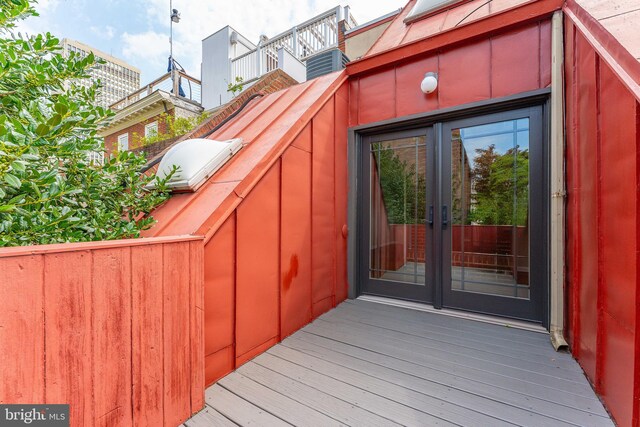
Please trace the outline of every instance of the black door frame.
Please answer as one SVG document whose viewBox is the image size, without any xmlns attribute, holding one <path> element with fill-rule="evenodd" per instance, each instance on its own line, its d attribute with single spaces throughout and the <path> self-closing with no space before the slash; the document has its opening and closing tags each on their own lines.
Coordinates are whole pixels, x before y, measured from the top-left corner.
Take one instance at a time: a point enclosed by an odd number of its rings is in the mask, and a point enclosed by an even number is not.
<svg viewBox="0 0 640 427">
<path fill-rule="evenodd" d="M 551 88 L 545 88 L 500 98 L 481 101 L 429 112 L 350 127 L 348 131 L 348 161 L 349 183 L 348 206 L 348 229 L 354 231 L 349 233 L 347 249 L 348 259 L 349 298 L 355 298 L 363 293 L 361 280 L 363 268 L 369 268 L 361 263 L 361 254 L 366 248 L 361 247 L 362 239 L 361 202 L 361 187 L 369 184 L 362 181 L 361 159 L 363 154 L 363 139 L 372 134 L 402 130 L 408 130 L 433 126 L 438 139 L 442 140 L 442 126 L 437 123 L 524 108 L 539 106 L 542 110 L 542 139 L 544 167 L 542 188 L 544 192 L 542 208 L 543 212 L 543 238 L 545 242 L 543 252 L 544 261 L 539 274 L 544 278 L 541 302 L 542 326 L 549 328 L 549 292 L 550 286 L 548 249 L 549 235 L 549 151 L 548 145 L 550 136 L 549 103 Z M 440 287 L 435 285 L 433 306 L 441 309 L 442 295 L 437 291 Z M 440 262 L 441 250 L 433 253 L 434 262 Z M 442 193 L 436 189 L 435 194 L 437 202 L 441 201 Z M 441 221 L 440 214 L 436 209 L 434 221 Z M 441 156 L 443 152 L 436 147 L 435 157 Z M 436 275 L 433 280 L 441 282 L 442 278 Z"/>
<path fill-rule="evenodd" d="M 450 205 L 452 198 L 451 179 L 446 177 L 451 175 L 451 134 L 453 129 L 525 118 L 529 118 L 529 156 L 532 166 L 529 171 L 529 199 L 534 202 L 529 204 L 529 267 L 530 283 L 535 283 L 541 286 L 530 286 L 530 296 L 529 300 L 478 293 L 455 291 L 451 289 L 452 280 L 451 276 L 452 230 L 451 224 L 444 225 L 440 228 L 439 244 L 443 257 L 441 265 L 442 276 L 439 287 L 442 292 L 439 306 L 536 322 L 542 322 L 542 304 L 545 280 L 544 276 L 545 248 L 544 227 L 546 222 L 544 205 L 536 201 L 545 199 L 544 182 L 544 170 L 545 166 L 543 134 L 543 118 L 541 105 L 508 111 L 474 116 L 442 123 L 442 138 L 439 138 L 438 145 L 441 156 L 441 181 L 436 185 L 441 193 L 442 208 L 452 210 Z"/>
<path fill-rule="evenodd" d="M 364 165 L 370 163 L 369 148 L 374 143 L 398 139 L 425 136 L 426 152 L 426 189 L 426 207 L 434 204 L 435 178 L 434 174 L 435 166 L 435 142 L 432 127 L 427 127 L 373 134 L 362 138 L 362 151 L 360 171 L 361 175 L 360 179 L 363 184 L 359 195 L 361 206 L 365 206 L 370 200 L 370 168 Z M 367 274 L 367 279 L 362 279 L 362 293 L 389 297 L 411 301 L 426 303 L 433 303 L 434 285 L 434 264 L 430 262 L 425 262 L 425 286 L 420 285 L 377 279 L 369 277 L 369 268 L 361 270 L 361 274 Z M 370 210 L 362 210 L 368 214 L 362 216 L 359 234 L 364 246 L 370 239 Z M 433 228 L 425 227 L 425 241 L 430 243 L 425 246 L 425 259 L 430 260 L 434 252 L 433 235 Z M 370 260 L 370 249 L 359 251 L 359 264 L 363 266 L 369 266 Z"/>
</svg>

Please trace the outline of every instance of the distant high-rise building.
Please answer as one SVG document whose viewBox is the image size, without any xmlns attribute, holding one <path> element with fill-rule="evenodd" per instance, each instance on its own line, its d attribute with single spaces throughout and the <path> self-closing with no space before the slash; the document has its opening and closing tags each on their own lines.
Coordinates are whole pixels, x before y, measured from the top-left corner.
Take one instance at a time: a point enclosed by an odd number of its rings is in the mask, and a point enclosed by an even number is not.
<svg viewBox="0 0 640 427">
<path fill-rule="evenodd" d="M 121 60 L 83 43 L 73 40 L 65 38 L 62 42 L 63 56 L 68 57 L 72 51 L 83 57 L 93 52 L 96 57 L 104 60 L 105 64 L 100 64 L 90 71 L 91 78 L 91 82 L 98 80 L 102 82 L 102 87 L 97 96 L 97 104 L 105 108 L 129 94 L 139 89 L 140 85 L 140 70 L 132 66 Z"/>
</svg>

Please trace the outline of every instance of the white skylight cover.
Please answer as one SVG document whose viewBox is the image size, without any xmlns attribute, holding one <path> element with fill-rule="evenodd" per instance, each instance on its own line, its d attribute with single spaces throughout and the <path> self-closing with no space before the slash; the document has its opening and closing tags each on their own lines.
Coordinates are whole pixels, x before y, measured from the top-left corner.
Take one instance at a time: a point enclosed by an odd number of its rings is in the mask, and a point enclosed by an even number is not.
<svg viewBox="0 0 640 427">
<path fill-rule="evenodd" d="M 405 18 L 404 21 L 405 23 L 417 20 L 440 9 L 461 1 L 462 0 L 418 0 L 410 12 Z"/>
<path fill-rule="evenodd" d="M 156 175 L 161 178 L 165 178 L 175 165 L 179 168 L 167 184 L 170 188 L 177 191 L 194 191 L 226 163 L 242 146 L 242 138 L 230 139 L 232 140 L 222 141 L 203 139 L 191 139 L 178 143 L 167 152 L 160 163 Z"/>
</svg>

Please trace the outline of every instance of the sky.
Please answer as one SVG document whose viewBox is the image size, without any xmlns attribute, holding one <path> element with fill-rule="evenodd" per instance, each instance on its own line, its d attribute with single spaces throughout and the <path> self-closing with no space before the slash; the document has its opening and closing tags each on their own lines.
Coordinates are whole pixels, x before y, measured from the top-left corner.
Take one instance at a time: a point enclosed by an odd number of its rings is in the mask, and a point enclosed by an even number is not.
<svg viewBox="0 0 640 427">
<path fill-rule="evenodd" d="M 162 75 L 166 70 L 169 53 L 169 0 L 39 0 L 36 8 L 40 14 L 21 23 L 17 29 L 23 33 L 34 34 L 48 31 L 61 39 L 65 37 L 77 40 L 124 60 L 141 70 L 141 86 Z M 191 76 L 200 77 L 201 40 L 228 24 L 256 44 L 261 33 L 272 37 L 314 16 L 340 5 L 349 5 L 356 21 L 361 24 L 403 7 L 408 0 L 341 0 L 293 0 L 173 0 L 173 8 L 179 9 L 182 21 L 174 26 L 174 57 Z"/>
</svg>

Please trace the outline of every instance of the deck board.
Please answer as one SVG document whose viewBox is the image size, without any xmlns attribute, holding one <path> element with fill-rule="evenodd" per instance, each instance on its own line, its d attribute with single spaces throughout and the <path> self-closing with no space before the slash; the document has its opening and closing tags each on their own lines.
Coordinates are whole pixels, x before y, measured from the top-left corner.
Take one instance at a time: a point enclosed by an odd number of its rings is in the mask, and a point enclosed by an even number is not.
<svg viewBox="0 0 640 427">
<path fill-rule="evenodd" d="M 205 398 L 207 405 L 238 425 L 259 425 L 273 427 L 278 427 L 287 426 L 288 424 L 260 407 L 226 389 L 217 384 L 206 390 Z"/>
<path fill-rule="evenodd" d="M 466 345 L 428 338 L 415 334 L 383 327 L 370 325 L 362 323 L 341 320 L 337 315 L 328 320 L 322 318 L 315 322 L 317 327 L 345 330 L 345 328 L 364 334 L 387 337 L 409 343 L 412 346 L 417 346 L 449 353 L 462 353 L 467 357 L 483 361 L 490 360 L 494 363 L 558 378 L 568 381 L 584 384 L 586 380 L 580 370 L 558 366 L 552 358 L 526 358 L 500 353 L 495 350 L 480 349 Z M 447 341 L 455 341 L 455 338 Z"/>
<path fill-rule="evenodd" d="M 361 425 L 434 425 L 491 426 L 508 425 L 535 426 L 614 426 L 577 364 L 568 353 L 555 353 L 545 334 L 364 301 L 356 300 L 346 302 L 233 372 L 208 389 L 206 394 L 207 408 L 185 423 L 189 427 L 204 425 L 298 425 L 302 426 Z"/>
<path fill-rule="evenodd" d="M 345 350 L 334 345 L 330 348 L 323 347 L 298 338 L 291 337 L 283 342 L 283 346 L 308 354 L 334 364 L 361 372 L 400 385 L 408 383 L 410 387 L 430 393 L 434 389 L 449 388 L 465 392 L 480 398 L 473 402 L 478 411 L 483 412 L 492 408 L 497 410 L 496 403 L 504 404 L 539 414 L 552 419 L 567 422 L 579 421 L 584 425 L 595 425 L 607 416 L 598 401 L 593 399 L 585 400 L 574 397 L 562 399 L 560 403 L 543 399 L 547 396 L 544 389 L 540 394 L 542 398 L 520 392 L 517 387 L 506 389 L 498 386 L 496 382 L 487 384 L 458 375 L 454 375 L 371 352 L 346 350 L 349 354 L 340 352 Z M 486 408 L 481 404 L 487 400 L 492 400 Z M 280 346 L 271 351 L 279 351 Z"/>
<path fill-rule="evenodd" d="M 279 346 L 268 353 L 276 356 L 321 374 L 353 385 L 359 388 L 422 411 L 433 414 L 461 425 L 474 426 L 524 424 L 533 422 L 531 412 L 513 407 L 508 407 L 486 398 L 431 382 L 424 381 L 414 376 L 392 371 L 384 373 L 382 369 L 366 372 L 345 367 Z M 555 420 L 539 417 L 537 426 L 553 426 L 559 423 Z M 499 419 L 489 414 L 497 414 L 500 409 Z"/>
<path fill-rule="evenodd" d="M 235 427 L 239 425 L 227 418 L 211 407 L 206 405 L 204 409 L 185 422 L 185 427 Z"/>
<path fill-rule="evenodd" d="M 290 397 L 277 392 L 268 387 L 256 382 L 236 371 L 226 376 L 218 382 L 227 390 L 251 403 L 251 404 L 264 410 L 283 421 L 293 425 L 301 425 L 322 427 L 323 426 L 340 426 L 339 422 L 313 409 L 301 404 Z M 211 397 L 211 402 L 206 402 L 222 412 L 222 408 L 215 406 L 216 402 L 215 397 Z M 264 423 L 259 423 L 255 425 L 264 425 Z M 243 422 L 238 423 L 245 426 Z"/>
<path fill-rule="evenodd" d="M 499 340 L 494 337 L 487 341 L 486 336 L 479 336 L 463 333 L 455 329 L 434 325 L 430 320 L 431 314 L 420 322 L 395 317 L 383 311 L 377 311 L 375 317 L 368 311 L 363 311 L 359 305 L 351 305 L 343 304 L 330 316 L 322 317 L 326 321 L 348 320 L 385 328 L 431 339 L 435 341 L 440 341 L 504 355 L 509 355 L 523 359 L 539 362 L 541 360 L 540 356 L 546 358 L 545 362 L 570 370 L 581 372 L 574 360 L 568 353 L 557 353 L 549 350 L 548 346 L 522 344 L 509 339 Z M 425 329 L 425 323 L 429 325 Z"/>
<path fill-rule="evenodd" d="M 337 328 L 332 324 L 320 320 L 302 330 L 334 340 L 411 361 L 426 366 L 437 364 L 447 366 L 453 373 L 459 367 L 467 367 L 500 375 L 504 375 L 524 381 L 556 388 L 569 392 L 586 396 L 592 393 L 586 381 L 580 383 L 555 376 L 496 362 L 490 358 L 482 358 L 470 356 L 462 349 L 443 350 L 433 343 L 416 343 L 384 333 L 376 333 L 365 328 L 354 326 L 348 329 L 344 328 Z"/>
<path fill-rule="evenodd" d="M 375 378 L 333 365 L 333 370 L 320 368 L 316 364 L 312 370 L 267 353 L 256 358 L 256 363 L 284 372 L 307 384 L 313 384 L 317 388 L 338 398 L 353 401 L 362 408 L 372 412 L 386 416 L 404 425 L 420 420 L 421 425 L 429 425 L 434 422 L 443 421 L 449 421 L 458 425 L 479 426 L 487 426 L 491 420 L 493 425 L 502 426 L 507 425 L 498 420 L 480 416 L 481 422 L 474 419 L 473 414 L 456 405 L 415 392 L 411 389 L 400 387 L 390 383 L 385 383 Z"/>
<path fill-rule="evenodd" d="M 340 422 L 348 425 L 385 426 L 400 425 L 387 418 L 384 418 L 350 403 L 323 392 L 304 383 L 254 362 L 250 362 L 239 369 L 242 374 L 280 393 L 289 396 L 301 404 L 311 407 Z"/>
</svg>

